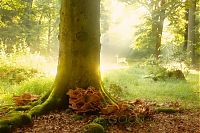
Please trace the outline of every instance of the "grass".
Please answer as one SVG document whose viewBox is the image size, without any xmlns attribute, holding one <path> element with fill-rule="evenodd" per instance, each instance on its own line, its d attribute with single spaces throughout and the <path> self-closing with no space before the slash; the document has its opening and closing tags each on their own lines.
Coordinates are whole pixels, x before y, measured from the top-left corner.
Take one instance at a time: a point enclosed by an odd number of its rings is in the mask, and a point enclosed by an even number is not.
<svg viewBox="0 0 200 133">
<path fill-rule="evenodd" d="M 105 87 L 111 92 L 115 91 L 115 94 L 117 90 L 111 90 L 110 85 L 111 83 L 114 84 L 121 86 L 122 89 L 120 93 L 122 98 L 128 100 L 140 98 L 138 99 L 145 99 L 153 101 L 157 101 L 158 103 L 169 102 L 175 102 L 177 101 L 181 103 L 183 108 L 199 108 L 200 106 L 200 100 L 199 93 L 200 89 L 199 84 L 199 75 L 198 73 L 194 74 L 188 74 L 186 77 L 187 81 L 171 79 L 165 80 L 155 81 L 150 78 L 145 78 L 145 75 L 149 74 L 148 73 L 148 71 L 146 67 L 142 66 L 138 63 L 136 62 L 135 64 L 130 67 L 126 69 L 118 69 L 106 71 L 104 71 L 102 75 Z"/>
<path fill-rule="evenodd" d="M 38 95 L 43 95 L 46 91 L 50 89 L 52 84 L 54 80 L 54 76 L 47 74 L 46 70 L 51 70 L 53 68 L 50 68 L 56 64 L 56 63 L 53 65 L 49 63 L 48 62 L 46 58 L 38 54 L 18 55 L 20 54 L 14 55 L 10 54 L 12 55 L 3 55 L 5 56 L 0 55 L 0 63 L 1 61 L 0 68 L 0 106 L 9 105 L 13 105 L 13 103 L 12 99 L 13 95 L 20 95 L 24 93 L 30 93 Z"/>
<path fill-rule="evenodd" d="M 54 79 L 53 77 L 39 77 L 35 78 L 31 78 L 19 84 L 11 84 L 0 81 L 0 105 L 11 105 L 13 104 L 12 97 L 14 95 L 20 95 L 24 93 L 29 93 L 38 95 L 42 95 L 50 89 Z"/>
<path fill-rule="evenodd" d="M 188 108 L 199 108 L 200 97 L 199 96 L 200 92 L 199 81 L 199 73 L 191 73 L 186 76 L 187 81 L 167 79 L 167 80 L 154 81 L 150 78 L 144 78 L 148 73 L 148 67 L 142 66 L 140 62 L 135 61 L 128 67 L 122 67 L 122 69 L 119 67 L 113 67 L 113 69 L 106 69 L 102 72 L 102 76 L 105 88 L 107 88 L 109 92 L 122 98 L 123 99 L 131 100 L 134 99 L 145 99 L 153 101 L 160 103 L 172 101 L 172 102 L 179 101 L 183 107 Z M 15 65 L 12 65 L 12 60 L 5 59 L 4 62 L 0 66 L 0 77 L 3 75 L 3 78 L 0 78 L 0 101 L 0 105 L 13 105 L 12 96 L 15 95 L 21 95 L 22 93 L 29 92 L 33 94 L 42 95 L 49 89 L 50 89 L 52 84 L 53 84 L 54 76 L 40 74 L 41 70 L 47 68 L 52 65 L 48 64 L 44 58 L 40 56 L 36 56 L 35 63 L 31 61 L 32 67 L 37 66 L 36 71 L 30 74 L 30 61 L 24 61 L 30 59 L 23 57 L 24 60 L 17 64 L 15 59 Z M 44 59 L 41 63 L 38 61 L 38 57 Z M 15 80 L 16 77 L 21 80 Z M 34 59 L 34 55 L 30 57 Z M 53 69 L 50 67 L 49 71 Z M 7 64 L 6 61 L 10 61 Z M 29 76 L 26 76 L 28 72 Z M 18 58 L 17 61 L 21 59 Z M 53 63 L 54 65 L 57 63 Z"/>
</svg>

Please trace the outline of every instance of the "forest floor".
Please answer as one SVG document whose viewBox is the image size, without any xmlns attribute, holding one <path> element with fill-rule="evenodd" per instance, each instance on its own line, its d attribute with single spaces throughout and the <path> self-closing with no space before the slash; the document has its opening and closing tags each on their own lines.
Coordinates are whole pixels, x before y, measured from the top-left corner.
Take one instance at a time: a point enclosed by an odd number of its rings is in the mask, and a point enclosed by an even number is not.
<svg viewBox="0 0 200 133">
<path fill-rule="evenodd" d="M 124 124 L 122 121 L 120 124 L 110 124 L 106 129 L 106 133 L 200 133 L 200 101 L 199 74 L 200 74 L 199 70 L 191 71 L 185 71 L 186 81 L 170 79 L 155 81 L 150 78 L 146 78 L 146 75 L 149 75 L 149 71 L 152 71 L 151 67 L 145 66 L 140 62 L 135 62 L 127 66 L 123 65 L 108 69 L 105 69 L 102 73 L 102 79 L 105 87 L 112 96 L 123 100 L 144 99 L 150 101 L 154 101 L 159 104 L 168 103 L 166 102 L 178 103 L 183 109 L 183 111 L 171 114 L 161 113 L 154 114 L 149 120 L 139 121 L 135 123 Z M 0 64 L 0 117 L 4 115 L 6 111 L 2 111 L 2 108 L 7 107 L 15 107 L 13 100 L 13 96 L 21 96 L 24 92 L 42 96 L 49 90 L 49 86 L 53 84 L 55 73 L 54 69 L 49 68 L 50 73 L 47 76 L 41 69 L 36 70 L 28 67 L 15 66 L 9 65 L 4 65 Z M 77 133 L 81 132 L 83 126 L 91 122 L 91 121 L 98 116 L 94 115 L 88 116 L 81 119 L 76 114 L 63 111 L 61 112 L 53 112 L 33 119 L 32 124 L 21 128 L 14 129 L 13 133 Z M 46 69 L 45 64 L 47 65 L 44 60 L 44 63 L 38 62 L 40 67 Z M 25 62 L 29 65 L 33 66 L 38 64 L 35 62 Z M 3 64 L 13 64 L 12 62 L 8 63 L 7 62 Z M 37 58 L 36 61 L 41 60 Z M 157 67 L 153 69 L 157 70 Z"/>
<path fill-rule="evenodd" d="M 163 113 L 155 114 L 148 120 L 141 121 L 138 123 L 133 123 L 125 124 L 121 123 L 117 124 L 111 124 L 106 128 L 106 132 L 109 133 L 200 133 L 200 111 L 199 109 L 197 110 L 183 110 L 182 112 L 170 114 Z M 67 113 L 63 111 L 64 112 L 54 112 L 35 118 L 34 119 L 32 124 L 24 127 L 22 128 L 18 128 L 13 131 L 13 133 L 80 133 L 83 126 L 92 121 L 97 116 L 93 115 L 85 117 L 79 120 L 76 119 L 76 114 L 72 113 Z"/>
</svg>

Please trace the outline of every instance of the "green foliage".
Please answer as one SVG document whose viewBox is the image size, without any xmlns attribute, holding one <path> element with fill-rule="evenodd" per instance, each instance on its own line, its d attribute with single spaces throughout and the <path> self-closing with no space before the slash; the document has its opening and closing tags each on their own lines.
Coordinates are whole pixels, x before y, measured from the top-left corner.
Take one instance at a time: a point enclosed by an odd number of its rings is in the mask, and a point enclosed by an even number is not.
<svg viewBox="0 0 200 133">
<path fill-rule="evenodd" d="M 126 95 L 126 91 L 123 91 L 127 88 L 125 87 L 123 87 L 119 85 L 114 82 L 112 83 L 110 83 L 108 90 L 108 91 L 111 95 L 112 96 L 116 98 L 116 99 L 120 99 L 120 97 Z"/>
<path fill-rule="evenodd" d="M 185 66 L 181 66 L 183 65 L 181 61 L 179 66 L 178 63 L 178 61 L 173 59 L 170 61 L 165 61 L 167 60 L 162 58 L 162 57 L 158 60 L 159 59 L 155 59 L 153 56 L 146 60 L 147 61 L 143 64 L 148 68 L 149 74 L 149 75 L 145 77 L 147 78 L 151 78 L 155 81 L 159 80 L 163 80 L 172 79 L 177 80 L 175 79 L 185 80 L 185 77 L 183 73 L 184 71 L 186 74 L 188 73 L 187 68 L 182 68 Z M 172 66 L 174 65 L 169 63 L 173 63 L 176 62 L 175 64 L 178 65 L 176 66 Z"/>
<path fill-rule="evenodd" d="M 19 0 L 4 0 L 4 1 L 0 3 L 0 13 L 1 11 L 0 18 L 0 31 L 1 29 L 0 36 L 0 41 L 7 45 L 7 49 L 8 48 L 6 52 L 10 52 L 10 49 L 11 51 L 13 45 L 16 45 L 18 48 L 21 43 L 25 43 L 31 50 L 32 52 L 36 51 L 47 52 L 54 50 L 55 51 L 59 48 L 54 44 L 58 44 L 57 37 L 58 33 L 59 15 L 60 1 L 54 0 L 31 0 L 27 1 Z"/>
<path fill-rule="evenodd" d="M 37 76 L 39 72 L 35 69 L 19 68 L 4 66 L 0 66 L 0 76 L 2 80 L 3 81 L 7 81 L 11 83 L 12 84 L 19 83 L 23 81 L 33 77 L 37 77 Z"/>
<path fill-rule="evenodd" d="M 188 10 L 191 4 L 187 2 L 177 0 L 173 0 L 165 1 L 162 5 L 160 0 L 147 1 L 135 0 L 137 1 L 129 0 L 120 0 L 126 3 L 134 5 L 137 3 L 139 7 L 146 8 L 147 12 L 142 18 L 143 22 L 137 26 L 137 30 L 134 37 L 132 47 L 133 48 L 132 57 L 141 57 L 140 55 L 147 57 L 155 53 L 156 49 L 156 43 L 158 46 L 158 36 L 161 36 L 161 47 L 159 48 L 165 59 L 172 60 L 168 58 L 175 60 L 181 60 L 180 62 L 184 61 L 189 64 L 191 64 L 191 60 L 188 56 L 188 53 L 186 53 L 188 38 L 187 39 L 188 33 Z M 199 5 L 200 5 L 199 1 L 196 1 L 196 11 L 195 15 L 196 19 L 195 24 L 195 39 L 194 50 L 196 62 L 199 62 L 198 58 L 200 57 L 199 42 L 199 32 L 199 23 L 199 12 L 200 10 Z M 164 17 L 163 29 L 162 33 L 157 34 L 159 27 L 162 23 L 161 17 Z M 158 26 L 156 29 L 155 26 Z"/>
<path fill-rule="evenodd" d="M 167 78 L 167 69 L 162 66 L 161 64 L 161 60 L 159 60 L 155 59 L 152 55 L 152 57 L 148 59 L 147 60 L 145 63 L 145 64 L 147 67 L 151 78 L 152 78 L 156 81 L 160 79 L 164 79 L 163 80 Z"/>
<path fill-rule="evenodd" d="M 36 53 L 35 54 L 31 54 L 28 49 L 25 48 L 27 47 L 15 47 L 16 49 L 13 48 L 13 52 L 11 53 L 5 53 L 6 45 L 1 44 L 0 55 L 0 62 L 1 60 L 0 69 L 0 104 L 3 105 L 11 105 L 13 104 L 12 97 L 14 95 L 20 95 L 26 92 L 29 92 L 33 94 L 42 95 L 50 89 L 54 79 L 52 76 L 46 77 L 46 73 L 43 71 L 51 64 L 47 64 L 47 60 L 42 56 Z"/>
</svg>

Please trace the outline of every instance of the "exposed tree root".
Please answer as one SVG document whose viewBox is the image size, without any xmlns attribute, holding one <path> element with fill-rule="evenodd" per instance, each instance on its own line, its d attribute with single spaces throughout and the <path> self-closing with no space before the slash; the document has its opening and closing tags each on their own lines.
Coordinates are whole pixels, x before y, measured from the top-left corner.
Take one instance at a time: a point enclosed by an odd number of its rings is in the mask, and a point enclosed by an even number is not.
<svg viewBox="0 0 200 133">
<path fill-rule="evenodd" d="M 55 105 L 59 105 L 60 104 L 56 101 L 55 100 L 54 98 L 49 98 L 51 99 L 47 99 L 43 104 L 38 104 L 38 105 L 33 107 L 29 112 L 31 116 L 38 116 L 46 113 L 50 111 L 55 109 L 56 108 Z"/>
<path fill-rule="evenodd" d="M 29 114 L 20 112 L 11 112 L 13 113 L 8 113 L 7 115 L 2 118 L 1 117 L 0 124 L 0 132 L 3 133 L 7 133 L 11 132 L 14 127 L 20 127 L 24 125 L 32 123 L 31 122 L 31 116 Z"/>
<path fill-rule="evenodd" d="M 59 100 L 55 100 L 55 98 L 49 98 L 50 92 L 52 91 L 48 91 L 43 97 L 42 96 L 39 100 L 29 104 L 30 105 L 20 106 L 16 107 L 11 109 L 5 116 L 1 117 L 0 124 L 0 133 L 7 133 L 11 132 L 13 128 L 18 127 L 20 127 L 24 125 L 32 123 L 31 122 L 31 117 L 37 115 L 43 114 L 49 111 L 54 109 L 57 104 Z"/>
<path fill-rule="evenodd" d="M 25 106 L 20 106 L 13 109 L 8 112 L 0 121 L 0 132 L 4 133 L 8 133 L 12 131 L 12 129 L 16 127 L 20 127 L 24 125 L 32 123 L 31 122 L 31 117 L 36 116 L 42 115 L 53 110 L 60 109 L 64 109 L 68 108 L 68 100 L 69 100 L 68 96 L 64 93 L 61 93 L 64 95 L 60 96 L 60 92 L 59 94 L 55 93 L 55 91 L 49 91 L 42 97 L 38 100 Z M 105 101 L 105 104 L 109 103 L 112 104 L 117 102 L 106 92 L 105 91 L 104 87 L 103 89 L 100 89 Z"/>
<path fill-rule="evenodd" d="M 36 105 L 44 103 L 47 99 L 51 93 L 52 90 L 51 89 L 47 92 L 45 92 L 47 93 L 40 98 L 40 99 L 32 103 L 31 104 L 32 107 L 36 106 Z"/>
<path fill-rule="evenodd" d="M 104 87 L 103 84 L 104 83 L 99 84 L 101 85 L 101 88 L 99 89 L 104 99 L 104 102 L 108 104 L 116 104 L 117 102 L 117 100 L 112 97 L 107 91 Z"/>
<path fill-rule="evenodd" d="M 178 112 L 179 110 L 172 108 L 158 108 L 154 111 L 157 113 L 165 113 L 169 114 Z"/>
</svg>

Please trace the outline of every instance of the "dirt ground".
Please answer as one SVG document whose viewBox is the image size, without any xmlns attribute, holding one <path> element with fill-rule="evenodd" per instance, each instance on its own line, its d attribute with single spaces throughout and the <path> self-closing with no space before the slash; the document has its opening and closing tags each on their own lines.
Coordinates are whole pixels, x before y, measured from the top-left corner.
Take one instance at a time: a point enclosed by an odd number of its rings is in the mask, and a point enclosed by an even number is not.
<svg viewBox="0 0 200 133">
<path fill-rule="evenodd" d="M 135 123 L 123 124 L 124 123 L 118 124 L 114 123 L 109 125 L 106 129 L 106 133 L 200 133 L 200 110 L 185 110 L 180 113 L 166 114 L 164 113 L 154 114 L 151 119 Z M 24 127 L 22 128 L 18 128 L 13 131 L 13 133 L 80 133 L 82 127 L 93 120 L 96 116 L 94 115 L 86 117 L 80 120 L 77 120 L 76 115 L 73 113 L 67 113 L 63 111 L 64 112 L 55 112 L 44 115 L 34 119 L 32 124 Z"/>
</svg>

